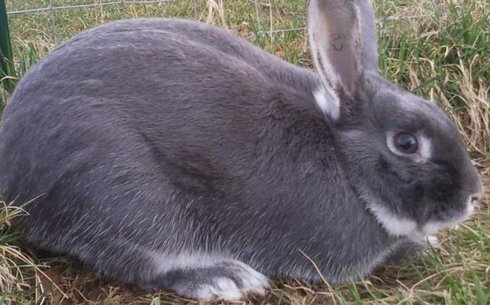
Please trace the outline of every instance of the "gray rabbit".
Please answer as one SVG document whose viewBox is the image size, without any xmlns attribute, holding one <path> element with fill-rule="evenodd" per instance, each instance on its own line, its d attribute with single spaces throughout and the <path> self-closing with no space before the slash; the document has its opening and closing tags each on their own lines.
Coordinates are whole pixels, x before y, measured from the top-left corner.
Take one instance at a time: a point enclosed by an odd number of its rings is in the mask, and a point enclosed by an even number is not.
<svg viewBox="0 0 490 305">
<path fill-rule="evenodd" d="M 482 194 L 482 184 L 454 126 L 439 107 L 401 89 L 380 76 L 377 70 L 377 46 L 373 9 L 369 0 L 310 0 L 308 12 L 308 33 L 316 72 L 286 63 L 224 30 L 191 21 L 163 19 L 139 19 L 114 22 L 80 34 L 51 52 L 23 77 L 6 107 L 0 130 L 0 192 L 17 206 L 34 199 L 26 208 L 30 216 L 18 219 L 26 240 L 36 248 L 74 256 L 109 277 L 149 289 L 164 287 L 190 298 L 236 300 L 248 293 L 264 293 L 268 286 L 268 277 L 289 276 L 313 281 L 320 279 L 312 260 L 329 281 L 336 283 L 360 278 L 399 250 L 423 245 L 428 235 L 466 219 L 472 212 L 473 200 Z"/>
</svg>

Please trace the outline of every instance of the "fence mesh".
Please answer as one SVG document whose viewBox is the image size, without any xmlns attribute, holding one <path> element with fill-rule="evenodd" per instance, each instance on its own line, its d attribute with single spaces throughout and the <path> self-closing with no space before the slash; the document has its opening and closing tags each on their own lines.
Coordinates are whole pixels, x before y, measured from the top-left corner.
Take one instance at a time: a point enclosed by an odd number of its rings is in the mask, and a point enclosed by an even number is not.
<svg viewBox="0 0 490 305">
<path fill-rule="evenodd" d="M 64 11 L 74 11 L 100 9 L 109 11 L 115 8 L 121 10 L 139 6 L 147 10 L 157 9 L 169 4 L 181 2 L 188 6 L 190 1 L 194 15 L 203 15 L 202 9 L 208 10 L 204 14 L 212 14 L 226 8 L 226 10 L 234 10 L 233 6 L 239 6 L 235 4 L 228 5 L 224 2 L 229 0 L 121 0 L 116 1 L 104 0 L 85 1 L 71 0 L 40 0 L 34 1 L 12 0 L 7 2 L 7 15 L 12 19 L 22 16 L 28 15 L 32 17 L 43 14 L 49 18 L 50 30 L 52 37 L 53 43 L 57 44 L 59 41 L 58 33 L 60 32 L 59 14 Z M 304 20 L 306 1 L 297 1 L 292 5 L 282 0 L 243 0 L 254 7 L 253 25 L 259 35 L 283 33 L 288 32 L 305 31 Z M 273 28 L 274 10 L 287 10 L 287 14 L 297 20 L 282 28 Z M 416 15 L 394 16 L 388 16 L 382 20 L 386 21 L 405 19 L 413 19 L 430 18 L 432 14 L 414 14 Z M 137 17 L 145 17 L 143 13 Z M 154 13 L 150 13 L 149 16 L 154 16 Z"/>
<path fill-rule="evenodd" d="M 11 32 L 15 69 L 15 73 L 1 79 L 2 84 L 11 79 L 15 82 L 35 63 L 58 44 L 82 31 L 114 20 L 141 17 L 175 17 L 198 20 L 230 29 L 268 52 L 279 56 L 292 63 L 311 67 L 305 28 L 307 0 L 29 0 L 7 0 L 7 14 Z M 481 42 L 486 32 L 476 35 L 475 40 L 465 43 L 471 35 L 464 34 L 487 8 L 488 0 L 461 1 L 457 0 L 412 1 L 400 0 L 374 0 L 378 25 L 380 70 L 384 75 L 416 93 L 437 101 L 447 109 L 461 109 L 461 105 L 472 105 L 472 101 L 478 100 L 487 105 L 488 90 L 482 78 L 487 78 L 475 68 L 476 63 L 486 59 L 485 53 L 472 46 Z M 478 133 L 482 126 L 488 126 L 487 110 L 476 109 L 473 116 L 460 112 L 454 112 L 455 121 L 461 119 L 460 129 L 466 129 L 469 135 L 468 141 L 479 149 L 488 152 L 488 143 L 486 133 Z M 0 109 L 8 97 L 11 90 L 0 89 Z M 464 87 L 458 88 L 461 82 L 445 83 L 456 77 L 469 78 Z M 439 45 L 430 44 L 434 39 Z"/>
<path fill-rule="evenodd" d="M 303 0 L 294 1 L 290 0 L 30 0 L 8 0 L 7 5 L 7 15 L 10 26 L 15 64 L 16 75 L 8 74 L 8 78 L 18 79 L 29 67 L 57 45 L 82 31 L 114 20 L 141 17 L 178 17 L 212 23 L 236 31 L 240 36 L 293 63 L 306 64 L 309 56 L 305 39 L 306 5 L 307 1 Z M 423 9 L 423 5 L 410 5 L 411 9 L 405 15 L 397 2 L 374 0 L 377 8 L 378 21 L 381 29 L 388 27 L 388 23 L 398 20 L 405 22 L 412 20 L 432 17 L 433 11 Z M 443 0 L 433 1 L 431 5 L 443 5 Z"/>
</svg>

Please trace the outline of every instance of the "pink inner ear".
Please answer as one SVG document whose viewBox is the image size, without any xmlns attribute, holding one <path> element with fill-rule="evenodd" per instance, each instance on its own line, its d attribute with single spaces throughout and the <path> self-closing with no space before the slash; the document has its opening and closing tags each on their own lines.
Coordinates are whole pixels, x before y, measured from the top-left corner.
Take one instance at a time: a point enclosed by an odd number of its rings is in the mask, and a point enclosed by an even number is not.
<svg viewBox="0 0 490 305">
<path fill-rule="evenodd" d="M 351 1 L 339 1 L 340 3 L 332 1 L 317 0 L 317 7 L 312 7 L 310 11 L 311 15 L 309 29 L 314 32 L 312 44 L 315 43 L 315 53 L 321 73 L 325 81 L 335 89 L 343 88 L 346 94 L 353 96 L 356 90 L 355 86 L 357 81 L 360 76 L 360 56 L 362 52 L 360 42 L 360 37 L 359 18 L 357 9 Z"/>
<path fill-rule="evenodd" d="M 332 67 L 339 76 L 340 84 L 349 94 L 353 93 L 355 89 L 354 86 L 358 76 L 357 71 L 356 55 L 352 43 L 352 39 L 349 39 L 345 33 L 338 32 L 330 34 L 330 46 L 328 49 L 328 57 L 330 58 Z"/>
</svg>

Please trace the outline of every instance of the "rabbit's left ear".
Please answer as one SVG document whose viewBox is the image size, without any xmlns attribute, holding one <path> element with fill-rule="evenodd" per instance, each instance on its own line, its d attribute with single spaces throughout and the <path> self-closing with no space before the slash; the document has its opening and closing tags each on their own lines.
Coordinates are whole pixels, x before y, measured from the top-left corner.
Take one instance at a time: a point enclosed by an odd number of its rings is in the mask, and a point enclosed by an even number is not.
<svg viewBox="0 0 490 305">
<path fill-rule="evenodd" d="M 324 87 L 334 101 L 333 105 L 329 105 L 322 110 L 328 113 L 336 120 L 340 114 L 340 91 L 354 98 L 357 88 L 357 82 L 364 70 L 377 70 L 377 45 L 373 7 L 369 0 L 310 0 L 308 11 L 308 28 L 311 50 L 314 64 L 321 77 Z"/>
<path fill-rule="evenodd" d="M 360 19 L 359 20 L 361 43 L 362 43 L 361 58 L 362 67 L 364 70 L 368 70 L 372 72 L 378 73 L 378 49 L 376 29 L 376 22 L 375 18 L 373 5 L 370 0 L 356 0 L 356 4 L 358 5 L 358 10 Z"/>
</svg>

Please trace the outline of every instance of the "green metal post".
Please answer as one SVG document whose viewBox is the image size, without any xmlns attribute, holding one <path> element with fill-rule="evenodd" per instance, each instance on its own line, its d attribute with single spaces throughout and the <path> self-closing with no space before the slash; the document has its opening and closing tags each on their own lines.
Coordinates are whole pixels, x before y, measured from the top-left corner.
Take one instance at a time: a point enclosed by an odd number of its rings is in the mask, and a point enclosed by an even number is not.
<svg viewBox="0 0 490 305">
<path fill-rule="evenodd" d="M 8 20 L 6 7 L 5 0 L 0 0 L 0 79 L 5 89 L 8 93 L 12 92 L 15 86 L 15 82 L 13 78 L 15 75 L 15 69 L 13 61 L 13 54 L 11 45 L 9 29 L 8 24 Z"/>
</svg>

